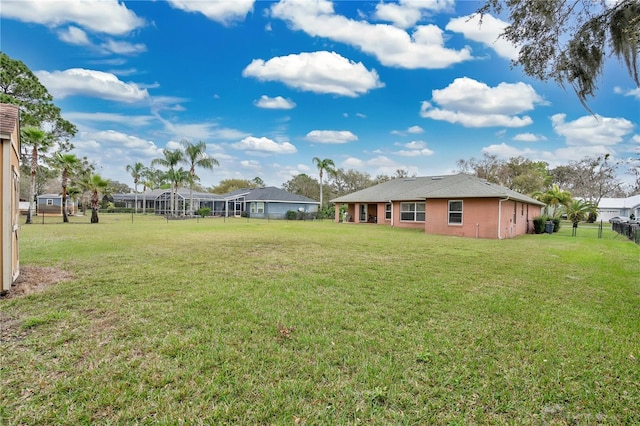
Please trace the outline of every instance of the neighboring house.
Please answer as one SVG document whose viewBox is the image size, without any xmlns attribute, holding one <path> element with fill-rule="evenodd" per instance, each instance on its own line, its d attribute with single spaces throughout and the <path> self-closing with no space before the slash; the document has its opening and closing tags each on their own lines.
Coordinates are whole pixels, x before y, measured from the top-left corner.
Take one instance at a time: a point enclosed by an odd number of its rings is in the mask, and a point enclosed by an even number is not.
<svg viewBox="0 0 640 426">
<path fill-rule="evenodd" d="M 290 193 L 282 189 L 275 187 L 260 187 L 256 188 L 241 189 L 222 195 L 225 202 L 225 211 L 228 215 L 238 216 L 242 215 L 254 218 L 281 219 L 287 219 L 287 211 L 295 211 L 303 214 L 307 216 L 314 216 L 318 213 L 319 207 L 319 202 L 307 197 Z"/>
<path fill-rule="evenodd" d="M 2 202 L 2 208 L 0 214 L 0 239 L 2 246 L 0 260 L 0 275 L 1 285 L 0 292 L 9 290 L 19 274 L 19 194 L 20 166 L 19 162 L 20 154 L 20 136 L 19 109 L 16 105 L 0 104 L 0 198 Z"/>
<path fill-rule="evenodd" d="M 163 215 L 171 213 L 171 189 L 155 189 L 140 193 L 114 194 L 110 196 L 116 207 L 135 208 L 137 198 L 137 206 L 138 212 L 143 211 L 143 205 L 146 211 Z M 218 195 L 210 193 L 194 191 L 192 194 L 195 212 L 202 207 L 207 207 L 213 210 L 221 209 L 224 204 L 224 200 Z M 177 213 L 183 215 L 187 212 L 190 199 L 189 188 L 180 188 L 177 192 Z"/>
<path fill-rule="evenodd" d="M 221 195 L 211 193 L 193 192 L 194 211 L 205 207 L 211 209 L 211 214 L 215 216 L 231 217 L 236 216 L 247 216 L 257 218 L 282 219 L 286 218 L 287 211 L 291 210 L 309 215 L 315 215 L 318 211 L 319 202 L 306 197 L 290 193 L 275 187 L 262 187 L 258 188 L 241 189 Z M 163 215 L 171 213 L 171 189 L 158 189 L 144 193 L 137 194 L 138 209 L 140 213 L 145 202 L 148 210 Z M 187 214 L 189 199 L 189 190 L 185 188 L 180 188 L 177 193 L 177 214 L 182 215 Z M 116 206 L 132 208 L 135 206 L 136 194 L 130 193 L 128 194 L 115 194 L 111 196 Z"/>
<path fill-rule="evenodd" d="M 466 237 L 499 239 L 515 237 L 533 231 L 532 219 L 540 215 L 544 203 L 504 187 L 470 175 L 458 174 L 457 175 L 403 178 L 393 180 L 331 200 L 336 206 L 335 222 L 346 219 L 350 223 L 375 223 L 398 227 L 423 229 L 425 233 Z M 346 218 L 340 218 L 340 210 L 342 205 L 346 205 Z"/>
<path fill-rule="evenodd" d="M 598 220 L 606 222 L 610 219 L 617 216 L 633 217 L 637 220 L 640 216 L 640 194 L 625 198 L 602 198 L 598 204 Z"/>
<path fill-rule="evenodd" d="M 58 194 L 42 194 L 37 196 L 37 215 L 56 216 L 63 216 L 62 196 Z M 68 215 L 73 215 L 77 214 L 77 204 L 73 202 L 69 196 L 67 196 L 66 206 Z"/>
</svg>

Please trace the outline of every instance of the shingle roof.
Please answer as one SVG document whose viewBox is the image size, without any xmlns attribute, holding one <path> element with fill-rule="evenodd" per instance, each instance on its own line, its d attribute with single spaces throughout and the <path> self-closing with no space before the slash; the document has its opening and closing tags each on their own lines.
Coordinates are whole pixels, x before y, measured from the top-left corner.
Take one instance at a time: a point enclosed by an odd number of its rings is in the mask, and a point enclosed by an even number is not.
<svg viewBox="0 0 640 426">
<path fill-rule="evenodd" d="M 434 176 L 395 179 L 345 196 L 334 198 L 331 202 L 338 203 L 353 202 L 370 203 L 446 198 L 508 198 L 536 205 L 545 205 L 542 202 L 507 188 L 467 174 L 455 174 L 457 175 Z"/>
<path fill-rule="evenodd" d="M 0 136 L 4 139 L 9 139 L 18 124 L 19 114 L 19 107 L 15 105 L 10 104 L 0 103 Z"/>
<path fill-rule="evenodd" d="M 246 201 L 284 202 L 315 204 L 319 204 L 319 202 L 310 198 L 296 194 L 290 193 L 282 189 L 275 187 L 262 187 L 258 188 L 254 188 L 240 189 L 223 195 L 224 198 L 229 199 L 241 196 L 244 196 Z"/>
</svg>

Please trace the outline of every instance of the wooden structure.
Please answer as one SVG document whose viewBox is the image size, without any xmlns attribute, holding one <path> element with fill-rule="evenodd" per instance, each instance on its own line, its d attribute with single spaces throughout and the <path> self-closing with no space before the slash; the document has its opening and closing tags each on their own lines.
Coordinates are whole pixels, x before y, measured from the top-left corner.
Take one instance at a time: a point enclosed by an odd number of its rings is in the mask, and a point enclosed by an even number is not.
<svg viewBox="0 0 640 426">
<path fill-rule="evenodd" d="M 19 159 L 20 143 L 19 109 L 16 105 L 0 104 L 0 198 L 2 202 L 2 208 L 0 214 L 0 239 L 2 243 L 1 249 L 0 276 L 2 283 L 1 291 L 8 291 L 19 274 L 19 242 L 18 233 L 19 227 L 18 223 L 19 217 L 19 190 L 20 168 Z"/>
</svg>

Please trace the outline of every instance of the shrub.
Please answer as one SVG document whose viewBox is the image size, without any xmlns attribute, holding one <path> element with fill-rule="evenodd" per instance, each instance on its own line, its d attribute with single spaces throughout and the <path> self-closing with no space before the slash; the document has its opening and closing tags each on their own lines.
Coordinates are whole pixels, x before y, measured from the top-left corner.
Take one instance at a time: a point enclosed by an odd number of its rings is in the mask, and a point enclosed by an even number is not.
<svg viewBox="0 0 640 426">
<path fill-rule="evenodd" d="M 286 219 L 289 220 L 296 220 L 297 218 L 297 212 L 293 210 L 288 210 L 286 213 Z"/>
<path fill-rule="evenodd" d="M 551 219 L 554 225 L 553 232 L 555 233 L 559 231 L 560 229 L 560 222 L 561 224 L 560 218 L 553 218 Z"/>
<path fill-rule="evenodd" d="M 546 216 L 538 216 L 533 219 L 534 231 L 535 234 L 541 234 L 545 232 L 545 228 L 546 222 L 549 218 Z"/>
<path fill-rule="evenodd" d="M 210 215 L 211 213 L 211 208 L 207 207 L 202 207 L 197 210 L 197 214 L 202 217 L 205 217 Z"/>
</svg>

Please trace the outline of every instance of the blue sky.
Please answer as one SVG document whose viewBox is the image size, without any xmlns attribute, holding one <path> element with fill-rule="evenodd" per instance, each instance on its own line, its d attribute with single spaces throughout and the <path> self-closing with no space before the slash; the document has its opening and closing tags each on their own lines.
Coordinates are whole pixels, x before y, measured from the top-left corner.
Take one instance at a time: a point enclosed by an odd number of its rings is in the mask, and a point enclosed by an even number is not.
<svg viewBox="0 0 640 426">
<path fill-rule="evenodd" d="M 99 174 L 134 186 L 125 165 L 161 158 L 163 148 L 176 149 L 182 139 L 207 142 L 207 153 L 221 163 L 212 171 L 198 170 L 203 186 L 215 186 L 223 179 L 260 177 L 268 185 L 279 186 L 301 172 L 318 178 L 312 158 L 331 158 L 339 168 L 392 176 L 398 168 L 420 176 L 446 174 L 456 171 L 456 161 L 491 153 L 506 159 L 517 156 L 549 162 L 550 167 L 606 153 L 620 161 L 640 154 L 640 91 L 617 60 L 608 61 L 596 97 L 588 102 L 595 116 L 584 109 L 571 89 L 533 80 L 509 63 L 517 51 L 498 37 L 505 24 L 504 17 L 487 16 L 481 28 L 470 16 L 481 3 L 442 0 L 386 2 L 336 1 L 211 1 L 207 0 L 131 1 L 1 0 L 1 51 L 24 62 L 48 89 L 65 118 L 78 126 L 74 152 L 96 163 Z"/>
</svg>

